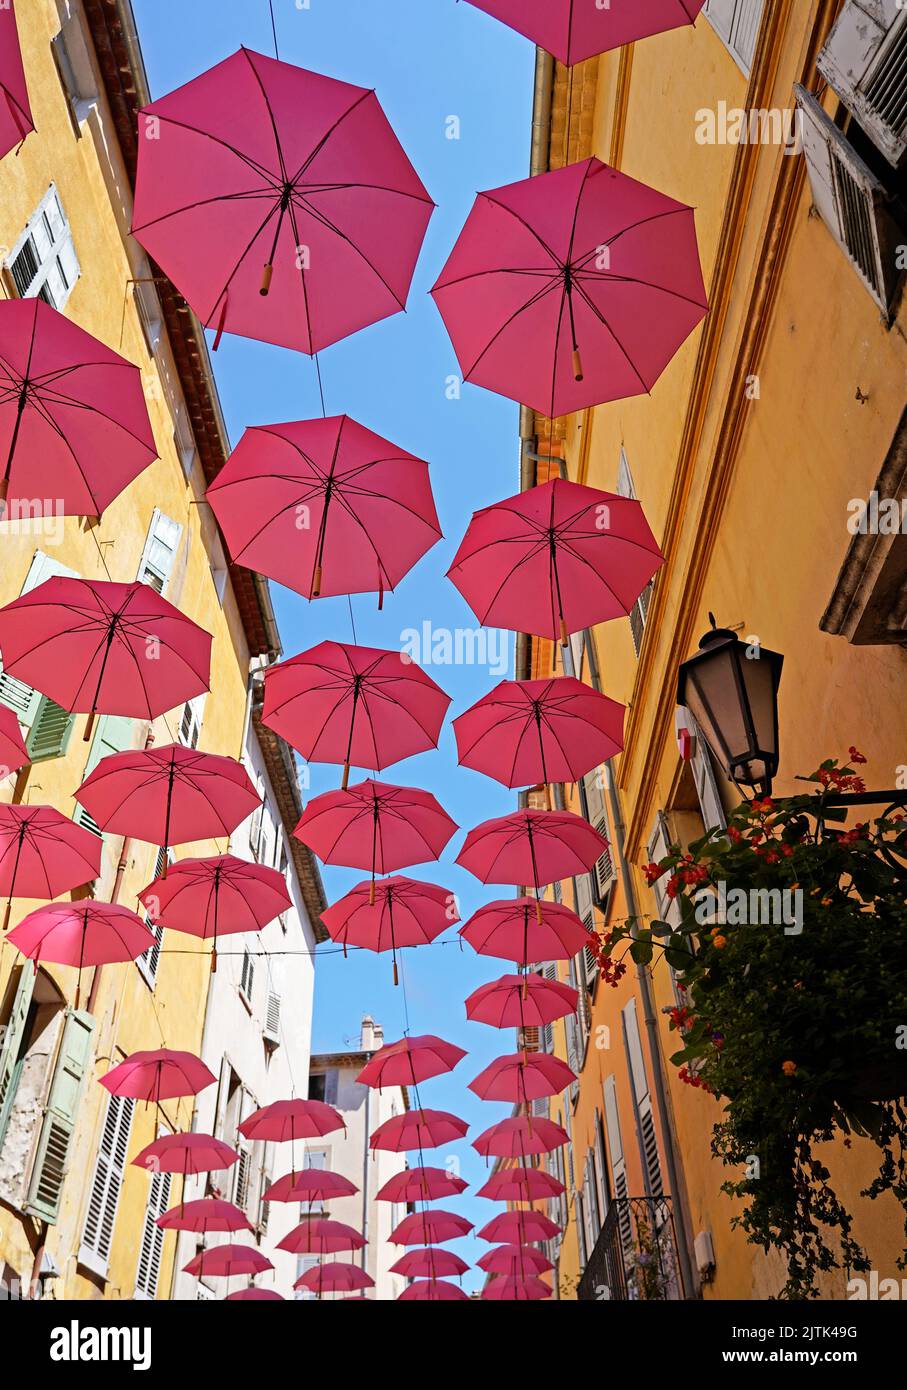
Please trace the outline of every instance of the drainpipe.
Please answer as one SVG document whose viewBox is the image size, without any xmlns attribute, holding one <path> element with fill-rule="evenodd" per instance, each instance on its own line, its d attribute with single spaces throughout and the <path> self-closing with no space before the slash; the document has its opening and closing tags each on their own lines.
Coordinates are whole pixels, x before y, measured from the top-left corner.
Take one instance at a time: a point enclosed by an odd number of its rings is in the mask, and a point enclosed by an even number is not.
<svg viewBox="0 0 907 1390">
<path fill-rule="evenodd" d="M 370 1108 L 371 1088 L 367 1086 L 364 1104 L 364 1141 L 362 1195 L 362 1232 L 365 1243 L 361 1252 L 361 1267 L 367 1274 L 367 1260 L 369 1233 L 369 1162 Z M 375 1054 L 369 1053 L 369 1060 Z"/>
<path fill-rule="evenodd" d="M 663 1070 L 661 1047 L 651 983 L 646 968 L 638 963 L 635 968 L 649 1049 L 652 1076 L 663 1141 L 669 1186 L 678 1208 L 675 1224 L 681 1279 L 685 1296 L 691 1299 L 698 1297 L 698 1286 L 694 1277 L 688 1242 L 688 1213 L 685 1187 L 682 1182 L 672 1115 L 668 1103 Z M 639 908 L 634 882 L 625 856 L 625 823 L 610 759 L 607 765 L 607 791 L 614 843 L 630 916 L 639 919 Z M 590 630 L 585 629 L 584 642 L 593 690 L 602 691 L 596 651 Z"/>
</svg>

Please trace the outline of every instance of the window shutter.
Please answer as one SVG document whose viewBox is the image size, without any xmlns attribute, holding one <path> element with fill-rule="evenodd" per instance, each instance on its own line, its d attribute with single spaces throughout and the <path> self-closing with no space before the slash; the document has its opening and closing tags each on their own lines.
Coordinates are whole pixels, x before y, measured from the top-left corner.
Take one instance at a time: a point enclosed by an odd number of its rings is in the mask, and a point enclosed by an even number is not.
<svg viewBox="0 0 907 1390">
<path fill-rule="evenodd" d="M 25 230 L 8 258 L 6 263 L 19 296 L 40 298 L 58 310 L 62 310 L 81 271 L 69 224 L 55 187 L 52 183 L 50 188 L 26 226 Z"/>
<path fill-rule="evenodd" d="M 794 89 L 802 120 L 802 139 L 814 204 L 825 224 L 879 307 L 888 316 L 900 276 L 897 264 L 898 229 L 890 211 L 892 199 L 883 185 L 859 156 L 813 95 L 796 83 Z"/>
<path fill-rule="evenodd" d="M 548 1023 L 542 1026 L 540 1034 L 540 1049 L 547 1053 L 552 1053 L 554 1048 L 554 1028 L 552 1023 Z M 543 977 L 547 980 L 558 982 L 558 967 L 556 962 L 546 962 L 542 968 Z"/>
<path fill-rule="evenodd" d="M 594 1148 L 593 1155 L 597 1192 L 601 1216 L 603 1222 L 609 1208 L 610 1197 L 603 1136 L 601 1114 L 596 1107 L 594 1119 Z"/>
<path fill-rule="evenodd" d="M 249 1202 L 252 1163 L 252 1156 L 250 1150 L 240 1144 L 238 1147 L 239 1159 L 234 1168 L 233 1203 L 245 1212 Z"/>
<path fill-rule="evenodd" d="M 35 973 L 30 964 L 26 963 L 19 968 L 18 984 L 12 1003 L 10 1016 L 5 1026 L 0 1047 L 0 1150 L 2 1148 L 6 1130 L 21 1070 L 20 1052 L 25 1034 L 34 985 Z"/>
<path fill-rule="evenodd" d="M 640 1154 L 643 1170 L 646 1176 L 647 1195 L 659 1198 L 664 1194 L 654 1117 L 637 1016 L 635 999 L 631 999 L 622 1010 L 625 1044 L 635 1099 L 639 1130 Z"/>
<path fill-rule="evenodd" d="M 111 1095 L 108 1100 L 89 1196 L 78 1261 L 100 1276 L 106 1277 L 120 1193 L 126 1166 L 132 1117 L 135 1103 L 132 1098 Z"/>
<path fill-rule="evenodd" d="M 601 1226 L 597 1192 L 595 1179 L 593 1150 L 589 1148 L 587 1152 L 584 1167 L 584 1180 L 583 1193 L 587 1227 L 587 1235 L 590 1253 L 595 1246 Z"/>
<path fill-rule="evenodd" d="M 603 1083 L 605 1118 L 611 1165 L 611 1173 L 614 1196 L 618 1203 L 618 1224 L 624 1250 L 632 1249 L 633 1237 L 631 1219 L 627 1200 L 629 1193 L 625 1159 L 622 1146 L 615 1075 L 609 1074 Z"/>
<path fill-rule="evenodd" d="M 240 990 L 247 1003 L 251 1005 L 254 982 L 255 967 L 254 960 L 247 946 L 244 950 L 241 969 Z"/>
<path fill-rule="evenodd" d="M 263 1031 L 264 1041 L 273 1047 L 279 1046 L 281 1040 L 280 1027 L 281 996 L 272 986 L 268 990 L 265 1020 Z"/>
<path fill-rule="evenodd" d="M 847 0 L 836 21 L 817 60 L 819 70 L 889 163 L 897 168 L 907 152 L 907 13 L 897 0 L 877 0 L 873 5 Z"/>
<path fill-rule="evenodd" d="M 645 624 L 653 590 L 654 581 L 650 581 L 630 611 L 629 620 L 635 653 L 638 657 L 642 646 Z M 633 499 L 637 497 L 625 448 L 621 446 L 619 460 L 617 490 L 618 495 Z"/>
<path fill-rule="evenodd" d="M 164 1172 L 152 1174 L 139 1251 L 134 1298 L 153 1300 L 157 1294 L 165 1236 L 165 1231 L 156 1224 L 157 1219 L 169 1208 L 172 1174 Z"/>
<path fill-rule="evenodd" d="M 41 696 L 31 729 L 26 742 L 26 747 L 32 763 L 61 756 L 66 752 L 76 715 L 70 713 L 45 696 Z"/>
<path fill-rule="evenodd" d="M 324 1102 L 329 1105 L 336 1107 L 338 1103 L 339 1075 L 338 1069 L 332 1068 L 324 1073 Z"/>
<path fill-rule="evenodd" d="M 734 57 L 744 74 L 748 76 L 752 66 L 765 0 L 707 0 L 703 13 Z"/>
<path fill-rule="evenodd" d="M 98 719 L 83 777 L 83 781 L 92 772 L 102 759 L 112 754 L 126 750 L 132 746 L 134 720 L 120 716 L 104 715 Z M 79 806 L 75 813 L 74 818 L 77 823 L 101 838 L 102 833 L 95 821 L 83 807 Z"/>
<path fill-rule="evenodd" d="M 91 1044 L 95 1021 L 89 1013 L 67 1009 L 59 1051 L 50 1087 L 26 1201 L 26 1210 L 51 1224 L 57 1221 L 62 1186 L 66 1176 L 69 1150 L 91 1052 Z"/>
<path fill-rule="evenodd" d="M 165 593 L 172 573 L 183 530 L 182 526 L 156 508 L 153 514 L 137 575 L 138 580 L 149 584 L 161 594 Z"/>
<path fill-rule="evenodd" d="M 149 913 L 144 913 L 144 920 L 154 938 L 154 945 L 150 947 L 137 958 L 136 965 L 148 985 L 154 990 L 159 967 L 165 929 L 162 925 L 154 923 Z M 163 872 L 165 862 L 169 857 L 162 848 L 159 848 L 156 855 L 152 881 L 158 879 Z"/>
<path fill-rule="evenodd" d="M 205 699 L 205 693 L 194 697 L 185 703 L 181 719 L 179 733 L 179 741 L 185 746 L 193 749 L 197 748 L 200 737 Z"/>
<path fill-rule="evenodd" d="M 728 823 L 720 795 L 710 750 L 697 727 L 696 733 L 695 754 L 691 764 L 704 825 L 707 831 L 717 828 L 724 829 Z"/>
</svg>

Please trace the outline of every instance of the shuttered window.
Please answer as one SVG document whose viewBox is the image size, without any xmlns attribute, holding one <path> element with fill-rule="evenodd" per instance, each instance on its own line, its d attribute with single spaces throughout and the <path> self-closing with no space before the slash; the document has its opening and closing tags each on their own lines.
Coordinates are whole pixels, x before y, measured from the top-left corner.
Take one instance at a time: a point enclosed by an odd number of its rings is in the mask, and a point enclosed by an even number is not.
<svg viewBox="0 0 907 1390">
<path fill-rule="evenodd" d="M 633 1246 L 633 1229 L 628 1204 L 629 1190 L 625 1159 L 623 1152 L 615 1075 L 609 1074 L 603 1084 L 605 1120 L 614 1196 L 618 1203 L 618 1222 L 624 1253 L 631 1251 Z"/>
<path fill-rule="evenodd" d="M 91 1183 L 78 1262 L 102 1277 L 106 1277 L 120 1195 L 126 1167 L 131 1126 L 135 1102 L 132 1098 L 111 1095 L 108 1099 L 94 1171 Z"/>
<path fill-rule="evenodd" d="M 2 1149 L 6 1131 L 22 1068 L 23 1052 L 34 985 L 35 974 L 30 961 L 19 968 L 19 979 L 0 1047 L 0 1149 Z"/>
<path fill-rule="evenodd" d="M 89 1063 L 95 1020 L 89 1013 L 66 1009 L 61 1040 L 35 1156 L 26 1203 L 26 1210 L 53 1225 L 57 1220 L 62 1189 L 67 1172 L 70 1147 Z"/>
<path fill-rule="evenodd" d="M 38 297 L 59 311 L 63 308 L 81 271 L 67 218 L 56 190 L 52 184 L 8 258 L 6 263 L 19 297 Z"/>
<path fill-rule="evenodd" d="M 245 948 L 242 960 L 239 990 L 247 1004 L 251 1007 L 254 984 L 255 968 L 255 961 L 248 948 Z"/>
<path fill-rule="evenodd" d="M 173 571 L 183 529 L 181 525 L 165 515 L 160 509 L 155 509 L 152 518 L 137 575 L 138 581 L 148 583 L 160 593 L 165 593 Z"/>
<path fill-rule="evenodd" d="M 154 989 L 159 966 L 165 930 L 163 926 L 154 922 L 150 914 L 144 913 L 144 920 L 154 938 L 154 945 L 150 947 L 137 958 L 136 966 L 150 988 Z M 156 856 L 152 880 L 158 879 L 163 872 L 165 862 L 172 857 L 159 847 Z"/>
<path fill-rule="evenodd" d="M 171 1173 L 159 1172 L 151 1176 L 148 1199 L 145 1212 L 137 1267 L 134 1298 L 152 1300 L 157 1297 L 165 1236 L 165 1231 L 156 1224 L 157 1220 L 169 1207 L 172 1179 Z M 158 1137 L 169 1132 L 161 1128 Z"/>
<path fill-rule="evenodd" d="M 748 76 L 752 67 L 765 0 L 707 0 L 703 13 L 737 62 L 744 74 Z"/>
<path fill-rule="evenodd" d="M 109 715 L 102 715 L 97 721 L 89 755 L 83 776 L 84 781 L 105 757 L 132 748 L 134 720 L 125 717 Z M 75 812 L 74 818 L 77 823 L 97 836 L 102 837 L 100 828 L 85 808 L 80 805 Z"/>
<path fill-rule="evenodd" d="M 635 654 L 639 656 L 642 645 L 646 621 L 655 582 L 650 580 L 629 612 L 629 621 Z M 625 450 L 622 446 L 620 452 L 617 491 L 618 495 L 636 500 L 636 494 Z"/>
<path fill-rule="evenodd" d="M 817 67 L 872 141 L 893 167 L 901 165 L 907 153 L 907 12 L 898 0 L 882 0 L 876 7 L 847 0 L 840 13 L 817 60 Z"/>
<path fill-rule="evenodd" d="M 664 1191 L 652 1102 L 641 1042 L 635 999 L 631 999 L 622 1010 L 625 1046 L 636 1106 L 641 1163 L 646 1180 L 646 1195 L 657 1198 L 664 1196 Z"/>
</svg>

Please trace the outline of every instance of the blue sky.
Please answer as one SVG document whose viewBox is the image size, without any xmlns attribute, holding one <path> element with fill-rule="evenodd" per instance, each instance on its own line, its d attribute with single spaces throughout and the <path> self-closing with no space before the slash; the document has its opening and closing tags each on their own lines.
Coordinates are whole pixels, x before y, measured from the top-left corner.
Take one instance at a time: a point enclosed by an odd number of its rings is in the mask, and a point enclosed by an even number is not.
<svg viewBox="0 0 907 1390">
<path fill-rule="evenodd" d="M 406 312 L 330 347 L 320 358 L 328 414 L 345 412 L 429 462 L 444 537 L 377 612 L 373 595 L 351 601 L 358 641 L 396 649 L 405 629 L 476 627 L 473 615 L 443 575 L 473 510 L 518 490 L 518 407 L 481 389 L 465 386 L 459 400 L 448 399 L 445 386 L 458 367 L 440 318 L 428 294 L 477 192 L 527 175 L 534 56 L 531 45 L 468 5 L 449 0 L 313 0 L 299 9 L 296 0 L 273 0 L 281 59 L 375 90 L 438 209 L 431 221 Z M 513 1049 L 513 1035 L 466 1022 L 463 1001 L 472 988 L 512 968 L 450 943 L 405 953 L 404 987 L 393 988 L 390 959 L 363 952 L 325 955 L 317 964 L 313 1051 L 332 1051 L 358 1036 L 359 1019 L 367 1011 L 383 1024 L 388 1042 L 403 1034 L 407 1003 L 411 1033 L 436 1032 L 470 1052 L 454 1073 L 423 1085 L 422 1104 L 452 1110 L 471 1122 L 471 1137 L 507 1111 L 477 1100 L 465 1086 L 492 1057 Z M 243 46 L 274 53 L 268 0 L 132 0 L 153 95 L 159 97 Z M 214 361 L 226 422 L 234 445 L 246 425 L 307 418 L 320 413 L 314 365 L 307 356 L 225 335 Z M 438 750 L 385 770 L 385 780 L 430 788 L 463 829 L 514 808 L 514 794 L 457 764 L 449 720 Z M 287 656 L 325 639 L 353 640 L 346 599 L 307 601 L 275 586 L 274 599 Z M 464 836 L 456 835 L 440 863 L 414 873 L 457 892 L 464 918 L 484 902 L 512 891 L 485 887 L 452 864 Z M 429 667 L 453 700 L 452 715 L 464 709 L 500 679 L 483 665 Z M 470 1185 L 484 1181 L 485 1165 L 466 1141 L 452 1148 Z M 501 1208 L 467 1194 L 449 1205 L 480 1225 Z M 325 879 L 329 900 L 335 900 L 363 876 L 355 871 L 327 869 Z M 337 768 L 311 768 L 311 795 L 340 783 Z M 449 1246 L 471 1263 L 489 1246 L 470 1240 Z M 445 137 L 449 116 L 459 117 L 460 139 Z M 441 1149 L 425 1160 L 443 1165 L 448 1153 Z"/>
</svg>

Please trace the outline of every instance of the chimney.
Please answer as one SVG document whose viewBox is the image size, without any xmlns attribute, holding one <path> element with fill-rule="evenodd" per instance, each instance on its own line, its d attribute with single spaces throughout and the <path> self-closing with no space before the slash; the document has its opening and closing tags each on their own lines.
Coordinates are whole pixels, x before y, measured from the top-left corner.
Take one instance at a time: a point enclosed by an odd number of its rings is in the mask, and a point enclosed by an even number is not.
<svg viewBox="0 0 907 1390">
<path fill-rule="evenodd" d="M 364 1015 L 361 1024 L 360 1050 L 364 1052 L 375 1052 L 383 1046 L 383 1029 L 380 1025 L 376 1024 L 370 1015 Z"/>
</svg>

